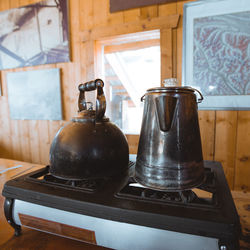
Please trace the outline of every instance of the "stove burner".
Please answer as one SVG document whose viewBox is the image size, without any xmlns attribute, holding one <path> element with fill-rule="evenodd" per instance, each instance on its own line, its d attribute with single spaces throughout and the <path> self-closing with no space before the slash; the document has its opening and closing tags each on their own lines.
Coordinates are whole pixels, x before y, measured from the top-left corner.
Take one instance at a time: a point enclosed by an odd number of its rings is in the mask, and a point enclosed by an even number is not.
<svg viewBox="0 0 250 250">
<path fill-rule="evenodd" d="M 85 180 L 70 180 L 58 178 L 50 174 L 49 173 L 49 166 L 47 166 L 44 170 L 34 174 L 27 177 L 27 180 L 32 181 L 39 182 L 46 185 L 51 185 L 61 187 L 68 188 L 76 190 L 80 190 L 90 192 L 94 192 L 101 188 L 106 180 L 105 179 Z"/>
<path fill-rule="evenodd" d="M 176 192 L 156 191 L 143 186 L 137 183 L 136 182 L 133 177 L 130 177 L 127 183 L 116 195 L 117 197 L 131 199 L 138 199 L 150 202 L 168 203 L 175 204 L 180 204 L 194 206 L 199 206 L 216 207 L 218 203 L 216 193 L 216 183 L 214 174 L 211 169 L 205 168 L 205 175 L 206 177 L 204 183 L 197 188 L 192 190 L 188 190 Z M 202 197 L 201 193 L 204 193 L 205 190 L 205 197 Z"/>
<path fill-rule="evenodd" d="M 192 191 L 190 190 L 178 192 L 167 192 L 157 191 L 149 189 L 144 189 L 141 194 L 141 197 L 146 199 L 148 198 L 154 200 L 160 200 L 164 201 L 179 202 L 186 203 L 193 202 L 196 198 L 197 200 L 197 195 Z"/>
<path fill-rule="evenodd" d="M 74 188 L 79 188 L 91 191 L 95 191 L 102 181 L 100 180 L 70 180 L 60 179 L 53 176 L 49 174 L 46 174 L 43 179 L 48 183 L 59 184 L 66 186 L 70 186 Z"/>
<path fill-rule="evenodd" d="M 27 182 L 28 181 L 35 182 L 45 185 L 47 185 L 55 187 L 60 187 L 75 190 L 79 190 L 89 192 L 95 192 L 101 189 L 105 183 L 109 181 L 109 179 L 107 178 L 94 179 L 82 180 L 70 180 L 66 179 L 58 178 L 54 176 L 49 173 L 49 166 L 46 166 L 42 171 L 38 171 L 26 177 Z M 134 162 L 130 161 L 129 160 L 128 167 L 129 171 L 131 172 L 132 167 L 134 166 Z"/>
</svg>

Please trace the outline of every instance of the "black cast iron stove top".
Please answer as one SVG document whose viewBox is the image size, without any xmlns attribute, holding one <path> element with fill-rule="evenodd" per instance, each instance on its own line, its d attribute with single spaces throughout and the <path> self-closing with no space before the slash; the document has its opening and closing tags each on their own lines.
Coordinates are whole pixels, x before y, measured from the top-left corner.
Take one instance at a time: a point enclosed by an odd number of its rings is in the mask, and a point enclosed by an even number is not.
<svg viewBox="0 0 250 250">
<path fill-rule="evenodd" d="M 227 249 L 237 249 L 240 232 L 240 227 L 239 218 L 220 162 L 205 161 L 205 182 L 195 189 L 178 192 L 168 192 L 151 190 L 135 182 L 133 177 L 134 171 L 134 163 L 130 162 L 128 175 L 122 177 L 111 179 L 107 179 L 76 181 L 69 181 L 56 178 L 49 174 L 49 166 L 37 171 L 30 173 L 9 181 L 4 185 L 3 194 L 6 198 L 6 204 L 16 199 L 62 210 L 109 220 L 128 223 L 189 234 L 211 237 L 219 239 L 219 244 L 227 247 Z M 5 206 L 11 206 L 10 203 Z"/>
</svg>

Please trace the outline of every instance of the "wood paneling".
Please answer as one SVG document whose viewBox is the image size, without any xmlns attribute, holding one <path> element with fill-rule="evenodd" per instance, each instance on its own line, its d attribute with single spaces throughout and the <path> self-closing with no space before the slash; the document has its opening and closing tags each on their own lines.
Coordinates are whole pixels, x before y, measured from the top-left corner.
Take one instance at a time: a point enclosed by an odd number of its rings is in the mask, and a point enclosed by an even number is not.
<svg viewBox="0 0 250 250">
<path fill-rule="evenodd" d="M 235 187 L 236 189 L 240 189 L 248 191 L 250 190 L 250 111 L 240 111 L 242 112 L 238 112 L 237 133 L 237 137 L 235 167 Z"/>
<path fill-rule="evenodd" d="M 124 11 L 123 13 L 124 23 L 135 21 L 138 21 L 140 19 L 140 15 L 141 13 L 139 7 L 138 9 L 128 10 Z"/>
<path fill-rule="evenodd" d="M 36 163 L 41 163 L 45 164 L 40 159 L 39 137 L 39 133 L 40 131 L 38 130 L 39 126 L 38 125 L 39 121 L 32 120 L 34 121 L 29 121 L 29 137 L 31 152 L 31 162 Z M 17 157 L 14 157 L 14 159 L 17 159 Z"/>
<path fill-rule="evenodd" d="M 164 79 L 173 77 L 173 67 L 172 63 L 173 61 L 172 59 L 173 53 L 172 41 L 173 43 L 172 33 L 172 29 L 162 29 L 160 35 L 160 39 L 161 57 L 161 81 L 162 83 Z"/>
<path fill-rule="evenodd" d="M 234 172 L 236 149 L 237 124 L 237 111 L 230 111 L 226 112 L 222 111 L 217 111 L 216 114 L 215 143 L 215 150 L 214 159 L 221 162 L 223 166 L 230 188 L 234 188 Z"/>
<path fill-rule="evenodd" d="M 1 124 L 0 122 L 1 130 L 1 137 L 0 149 L 1 149 L 0 154 L 3 158 L 3 156 L 7 158 L 12 158 L 16 157 L 12 155 L 12 150 L 11 129 L 9 111 L 8 100 L 8 96 L 6 82 L 6 72 L 1 71 L 2 79 L 2 96 L 0 96 L 0 106 Z"/>
<path fill-rule="evenodd" d="M 142 7 L 140 11 L 140 19 L 150 19 L 156 17 L 158 17 L 158 6 L 152 6 L 148 7 Z"/>
<path fill-rule="evenodd" d="M 159 5 L 158 8 L 158 15 L 160 16 L 164 16 L 174 14 L 178 13 L 177 12 L 177 7 L 176 3 L 168 3 L 170 4 Z"/>
<path fill-rule="evenodd" d="M 80 30 L 86 30 L 90 28 L 92 28 L 93 24 L 93 12 L 94 14 L 93 5 L 93 1 L 95 0 L 89 0 L 87 1 L 80 1 L 79 4 L 79 18 L 80 16 L 79 23 L 80 27 L 79 25 Z"/>
<path fill-rule="evenodd" d="M 163 20 L 160 28 L 165 29 L 161 42 L 165 45 L 162 49 L 164 62 L 162 77 L 176 76 L 181 83 L 182 57 L 182 40 L 183 4 L 189 1 L 179 1 L 160 5 L 156 5 L 113 13 L 109 13 L 109 0 L 69 0 L 70 37 L 72 61 L 68 63 L 63 63 L 1 71 L 2 91 L 3 96 L 0 96 L 0 157 L 29 161 L 36 163 L 47 164 L 49 159 L 49 147 L 58 129 L 73 117 L 77 111 L 78 84 L 99 76 L 99 70 L 96 57 L 92 53 L 96 47 L 94 41 L 109 36 L 131 32 L 141 31 L 141 26 L 145 30 L 154 28 L 156 21 Z M 250 111 L 199 111 L 199 117 L 204 159 L 209 160 L 218 160 L 222 162 L 230 187 L 237 189 L 250 190 L 249 180 L 250 176 Z M 10 119 L 6 78 L 6 73 L 14 71 L 23 71 L 56 67 L 61 69 L 62 104 L 64 121 L 14 121 Z M 38 0 L 6 0 L 0 2 L 0 11 L 40 1 Z M 137 153 L 138 136 L 129 135 L 130 153 Z M 181 14 L 177 29 L 168 34 L 171 25 L 168 24 L 175 21 Z M 168 41 L 171 34 L 171 43 L 165 43 L 164 38 Z"/>
<path fill-rule="evenodd" d="M 203 158 L 206 160 L 214 160 L 214 154 L 215 134 L 215 111 L 199 111 L 199 121 L 201 136 L 202 140 L 202 144 Z"/>
</svg>

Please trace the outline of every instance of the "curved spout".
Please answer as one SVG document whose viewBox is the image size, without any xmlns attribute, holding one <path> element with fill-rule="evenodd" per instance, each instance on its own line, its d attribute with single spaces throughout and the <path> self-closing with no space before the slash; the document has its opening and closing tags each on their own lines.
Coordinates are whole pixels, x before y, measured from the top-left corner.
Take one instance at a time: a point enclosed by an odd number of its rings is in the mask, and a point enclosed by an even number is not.
<svg viewBox="0 0 250 250">
<path fill-rule="evenodd" d="M 160 96 L 155 99 L 156 111 L 158 119 L 159 124 L 161 131 L 165 132 L 169 131 L 172 126 L 173 122 L 175 119 L 176 108 L 177 100 L 179 100 L 175 97 L 171 96 L 162 96 L 164 95 Z"/>
</svg>

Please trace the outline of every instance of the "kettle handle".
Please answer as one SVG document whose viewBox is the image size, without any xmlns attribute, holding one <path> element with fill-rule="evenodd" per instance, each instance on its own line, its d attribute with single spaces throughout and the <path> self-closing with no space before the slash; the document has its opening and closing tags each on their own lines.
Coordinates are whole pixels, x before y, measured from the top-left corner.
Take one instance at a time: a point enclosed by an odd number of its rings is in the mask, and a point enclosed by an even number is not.
<svg viewBox="0 0 250 250">
<path fill-rule="evenodd" d="M 101 79 L 97 79 L 79 85 L 78 88 L 80 92 L 78 102 L 79 112 L 80 112 L 87 109 L 87 103 L 85 97 L 85 91 L 90 91 L 98 89 L 97 90 L 96 109 L 96 120 L 101 120 L 103 117 L 106 110 L 106 99 L 103 91 L 104 83 Z"/>
</svg>

